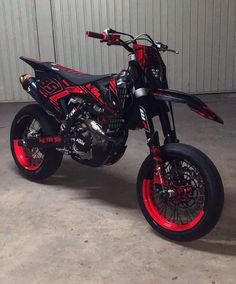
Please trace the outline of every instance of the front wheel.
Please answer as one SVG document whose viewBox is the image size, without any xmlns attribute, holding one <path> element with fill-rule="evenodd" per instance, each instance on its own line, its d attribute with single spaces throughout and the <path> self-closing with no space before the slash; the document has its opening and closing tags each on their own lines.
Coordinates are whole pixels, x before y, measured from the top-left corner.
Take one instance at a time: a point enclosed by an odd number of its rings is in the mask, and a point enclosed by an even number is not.
<svg viewBox="0 0 236 284">
<path fill-rule="evenodd" d="M 151 226 L 160 234 L 174 241 L 191 241 L 199 238 L 210 232 L 216 224 L 220 217 L 223 208 L 224 198 L 224 192 L 222 182 L 219 174 L 215 166 L 207 156 L 197 149 L 188 145 L 176 143 L 173 143 L 162 146 L 162 150 L 164 157 L 164 166 L 166 177 L 168 181 L 168 190 L 171 194 L 167 196 L 162 194 L 153 184 L 153 170 L 154 164 L 151 154 L 146 158 L 141 167 L 138 175 L 137 184 L 137 189 L 138 201 L 143 214 Z"/>
</svg>

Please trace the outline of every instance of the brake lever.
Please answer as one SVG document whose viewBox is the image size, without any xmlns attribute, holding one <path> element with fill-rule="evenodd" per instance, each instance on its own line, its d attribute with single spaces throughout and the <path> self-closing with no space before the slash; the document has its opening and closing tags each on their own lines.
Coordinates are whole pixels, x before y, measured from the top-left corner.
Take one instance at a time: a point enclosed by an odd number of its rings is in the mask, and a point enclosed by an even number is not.
<svg viewBox="0 0 236 284">
<path fill-rule="evenodd" d="M 178 50 L 168 49 L 165 51 L 171 52 L 177 54 L 179 54 L 179 51 Z"/>
<path fill-rule="evenodd" d="M 159 50 L 165 52 L 167 51 L 170 52 L 177 54 L 179 54 L 179 51 L 171 49 L 168 48 L 168 45 L 166 45 L 160 42 L 156 42 L 156 45 Z"/>
<path fill-rule="evenodd" d="M 166 51 L 168 49 L 168 45 L 166 45 L 160 42 L 155 42 L 156 45 L 158 49 L 162 51 Z"/>
</svg>

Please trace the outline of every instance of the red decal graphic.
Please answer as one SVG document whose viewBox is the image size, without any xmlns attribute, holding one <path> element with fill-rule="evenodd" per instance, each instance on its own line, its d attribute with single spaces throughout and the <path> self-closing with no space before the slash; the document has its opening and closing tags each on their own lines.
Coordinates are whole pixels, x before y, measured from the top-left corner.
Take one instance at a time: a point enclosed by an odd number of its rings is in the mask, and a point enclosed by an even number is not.
<svg viewBox="0 0 236 284">
<path fill-rule="evenodd" d="M 148 126 L 146 122 L 144 120 L 143 123 L 143 127 L 146 129 L 148 129 Z"/>
<path fill-rule="evenodd" d="M 86 87 L 85 90 L 87 89 L 90 93 L 91 93 L 98 99 L 101 95 L 99 89 L 94 86 L 90 84 L 88 84 L 84 87 Z"/>
<path fill-rule="evenodd" d="M 191 110 L 197 113 L 201 116 L 211 120 L 217 121 L 219 123 L 224 124 L 223 120 L 212 111 L 207 105 L 203 105 L 202 108 L 202 110 L 199 110 L 195 108 L 191 108 Z"/>
<path fill-rule="evenodd" d="M 138 44 L 133 44 L 133 47 L 139 63 L 143 70 L 145 71 L 147 67 L 148 57 L 148 53 L 149 47 L 147 46 L 142 45 Z"/>
<path fill-rule="evenodd" d="M 66 90 L 64 91 L 63 91 L 55 95 L 50 97 L 50 101 L 56 106 L 58 106 L 58 100 L 68 95 L 70 93 Z"/>
<path fill-rule="evenodd" d="M 62 81 L 66 87 L 69 87 L 70 85 L 64 78 Z"/>
<path fill-rule="evenodd" d="M 117 95 L 116 86 L 116 80 L 115 79 L 111 79 L 109 85 L 109 89 L 113 94 Z"/>
<path fill-rule="evenodd" d="M 101 95 L 99 89 L 94 86 L 91 84 L 87 84 L 86 87 L 83 88 L 85 92 L 85 93 L 93 95 L 102 106 L 103 104 L 103 107 L 107 109 L 109 112 L 114 113 L 114 112 L 101 97 Z"/>
<path fill-rule="evenodd" d="M 45 97 L 47 98 L 48 97 L 47 93 L 42 90 L 40 90 L 39 93 Z"/>
<path fill-rule="evenodd" d="M 39 93 L 40 91 L 40 94 L 47 98 L 49 97 L 49 99 L 56 109 L 60 111 L 59 100 L 63 98 L 64 98 L 72 93 L 79 94 L 84 94 L 89 96 L 93 96 L 101 105 L 109 111 L 109 112 L 114 113 L 114 112 L 107 104 L 102 98 L 100 91 L 97 87 L 91 84 L 88 84 L 84 86 L 70 86 L 68 82 L 64 79 L 60 82 L 54 79 L 48 78 L 41 80 L 38 84 L 40 88 Z M 111 86 L 112 90 L 116 92 L 116 81 L 112 79 Z M 66 87 L 63 88 L 63 87 L 62 83 L 63 83 Z"/>
<path fill-rule="evenodd" d="M 51 137 L 43 137 L 39 138 L 39 142 L 42 143 L 61 143 L 62 140 L 61 137 L 56 137 L 58 136 L 53 137 L 53 136 Z"/>
<path fill-rule="evenodd" d="M 66 90 L 70 93 L 84 94 L 85 92 L 82 87 L 76 86 L 70 86 L 72 87 L 67 87 Z"/>
<path fill-rule="evenodd" d="M 42 89 L 43 91 L 47 93 L 48 96 L 51 96 L 61 92 L 62 90 L 63 92 L 63 87 L 62 87 L 60 82 L 54 79 L 48 78 L 47 78 L 38 82 L 38 84 Z"/>
<path fill-rule="evenodd" d="M 140 110 L 141 120 L 142 118 L 143 127 L 144 127 L 146 131 L 150 132 L 150 128 L 148 123 L 145 109 L 140 106 L 139 108 Z"/>
</svg>

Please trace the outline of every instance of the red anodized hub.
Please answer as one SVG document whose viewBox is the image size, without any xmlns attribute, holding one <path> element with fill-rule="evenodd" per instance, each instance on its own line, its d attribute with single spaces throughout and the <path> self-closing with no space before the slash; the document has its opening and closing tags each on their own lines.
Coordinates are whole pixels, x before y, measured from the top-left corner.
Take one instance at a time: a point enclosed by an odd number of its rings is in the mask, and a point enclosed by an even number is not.
<svg viewBox="0 0 236 284">
<path fill-rule="evenodd" d="M 33 158 L 32 151 L 31 149 L 24 147 L 19 145 L 19 140 L 15 138 L 14 143 L 13 141 L 15 155 L 20 165 L 27 170 L 31 171 L 35 171 L 38 169 L 39 169 L 43 162 L 44 158 L 43 156 L 41 159 L 37 159 Z"/>
</svg>

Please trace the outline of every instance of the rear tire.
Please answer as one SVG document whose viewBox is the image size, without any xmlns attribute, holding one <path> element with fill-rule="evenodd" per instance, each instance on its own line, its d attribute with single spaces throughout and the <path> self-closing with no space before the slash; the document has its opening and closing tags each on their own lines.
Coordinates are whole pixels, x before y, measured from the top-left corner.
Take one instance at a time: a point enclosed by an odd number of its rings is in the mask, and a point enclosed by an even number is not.
<svg viewBox="0 0 236 284">
<path fill-rule="evenodd" d="M 34 180 L 42 180 L 47 178 L 56 172 L 56 171 L 60 166 L 63 158 L 63 154 L 55 149 L 44 149 L 44 150 L 37 148 L 32 149 L 23 147 L 18 145 L 17 140 L 20 139 L 29 132 L 32 127 L 32 122 L 38 126 L 38 132 L 43 136 L 50 136 L 58 134 L 59 127 L 56 121 L 45 112 L 40 106 L 35 104 L 31 104 L 26 106 L 19 111 L 16 115 L 14 119 L 11 127 L 10 136 L 10 144 L 12 155 L 14 159 L 17 166 L 22 174 L 27 178 Z M 37 153 L 39 155 L 35 157 L 32 155 Z"/>
<path fill-rule="evenodd" d="M 138 175 L 137 184 L 137 196 L 140 207 L 145 218 L 154 229 L 156 231 L 167 238 L 176 241 L 191 241 L 204 236 L 212 230 L 220 218 L 224 202 L 224 192 L 222 182 L 219 174 L 216 168 L 212 162 L 204 153 L 193 147 L 188 145 L 177 143 L 173 143 L 162 146 L 165 161 L 186 161 L 185 163 L 191 164 L 194 169 L 196 169 L 203 183 L 200 183 L 201 190 L 205 195 L 203 203 L 203 208 L 199 209 L 200 213 L 196 213 L 196 218 L 185 225 L 181 219 L 178 220 L 178 214 L 176 224 L 172 221 L 175 216 L 176 212 L 174 212 L 174 217 L 168 219 L 164 214 L 162 208 L 163 203 L 157 204 L 155 190 L 152 185 L 153 173 L 153 160 L 151 154 L 146 158 L 141 167 Z M 191 189 L 191 184 L 195 177 L 190 174 L 188 180 Z M 148 198 L 146 192 L 153 192 Z M 183 172 L 188 170 L 187 166 L 181 171 Z M 181 209 L 176 209 L 183 212 L 185 209 L 178 207 Z M 166 213 L 171 209 L 167 209 Z M 152 202 L 149 206 L 149 201 Z M 187 213 L 189 209 L 186 208 Z M 180 205 L 182 203 L 178 201 Z"/>
</svg>

